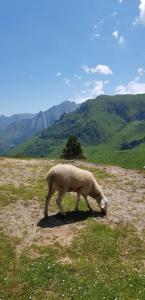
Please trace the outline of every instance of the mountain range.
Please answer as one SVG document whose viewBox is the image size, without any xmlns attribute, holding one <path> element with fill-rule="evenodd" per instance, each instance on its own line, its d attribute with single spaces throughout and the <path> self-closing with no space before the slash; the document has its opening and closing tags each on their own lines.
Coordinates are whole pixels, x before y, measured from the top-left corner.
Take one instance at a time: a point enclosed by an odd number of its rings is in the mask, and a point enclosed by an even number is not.
<svg viewBox="0 0 145 300">
<path fill-rule="evenodd" d="M 68 101 L 64 101 L 64 102 L 58 105 L 56 105 L 52 107 L 46 111 L 42 112 L 41 110 L 38 114 L 21 114 L 15 115 L 8 117 L 4 116 L 0 116 L 0 155 L 8 153 L 9 150 L 14 148 L 18 145 L 23 143 L 28 139 L 34 136 L 41 131 L 51 125 L 57 120 L 59 119 L 62 114 L 71 112 L 75 110 L 78 106 L 78 105 L 73 102 Z"/>
<path fill-rule="evenodd" d="M 34 117 L 35 117 L 36 114 L 31 114 L 26 113 L 22 114 L 15 114 L 11 116 L 0 115 L 0 131 L 1 131 L 7 127 L 8 126 L 12 124 L 12 123 L 16 123 L 22 121 L 24 119 L 30 119 Z"/>
<path fill-rule="evenodd" d="M 36 136 L 28 140 L 22 145 L 16 148 L 8 154 L 15 155 L 20 155 L 36 157 L 59 157 L 63 147 L 64 146 L 69 135 L 72 134 L 78 137 L 83 147 L 85 156 L 91 161 L 113 164 L 117 164 L 130 167 L 143 167 L 145 163 L 145 94 L 140 95 L 122 95 L 110 96 L 102 95 L 93 100 L 89 100 L 83 103 L 73 112 L 63 115 L 52 125 L 43 130 Z"/>
</svg>

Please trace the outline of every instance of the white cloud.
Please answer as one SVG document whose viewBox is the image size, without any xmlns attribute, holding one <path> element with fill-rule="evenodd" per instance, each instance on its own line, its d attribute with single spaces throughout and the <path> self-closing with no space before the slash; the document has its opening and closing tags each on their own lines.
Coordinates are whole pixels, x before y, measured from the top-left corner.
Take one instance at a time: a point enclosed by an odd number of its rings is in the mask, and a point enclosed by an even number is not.
<svg viewBox="0 0 145 300">
<path fill-rule="evenodd" d="M 94 68 L 95 69 L 91 68 L 92 73 L 97 73 L 107 75 L 112 75 L 113 73 L 111 69 L 106 65 L 100 65 L 102 64 L 98 65 Z"/>
<path fill-rule="evenodd" d="M 70 81 L 69 79 L 65 78 L 64 79 L 65 84 L 69 87 L 71 86 Z"/>
<path fill-rule="evenodd" d="M 98 23 L 93 25 L 93 28 L 96 29 L 101 28 L 105 21 L 104 19 L 100 19 L 102 20 L 98 21 Z"/>
<path fill-rule="evenodd" d="M 99 27 L 103 27 L 102 26 L 104 23 L 104 19 L 101 19 L 99 22 Z"/>
<path fill-rule="evenodd" d="M 82 65 L 82 70 L 87 73 L 90 73 L 90 68 L 86 65 Z"/>
<path fill-rule="evenodd" d="M 113 32 L 112 35 L 113 36 L 117 39 L 118 39 L 119 35 L 119 34 L 118 30 L 117 30 Z"/>
<path fill-rule="evenodd" d="M 56 74 L 58 77 L 62 75 L 61 72 L 57 72 Z"/>
<path fill-rule="evenodd" d="M 86 73 L 93 74 L 97 73 L 107 75 L 112 75 L 113 73 L 111 69 L 106 65 L 102 65 L 101 64 L 97 65 L 97 66 L 93 68 L 94 67 L 88 67 L 87 65 L 83 65 L 82 68 L 82 70 L 86 72 Z"/>
<path fill-rule="evenodd" d="M 81 80 L 82 78 L 82 77 L 76 74 L 75 74 L 72 76 L 76 79 Z"/>
<path fill-rule="evenodd" d="M 104 94 L 103 87 L 104 89 L 104 82 L 102 81 L 95 81 L 94 84 L 94 86 L 90 92 L 90 97 L 93 98 L 94 98 L 101 94 Z"/>
<path fill-rule="evenodd" d="M 125 46 L 123 45 L 127 42 L 123 35 L 120 35 L 118 30 L 117 30 L 113 32 L 112 35 L 118 42 L 118 44 L 121 46 Z"/>
<path fill-rule="evenodd" d="M 100 37 L 100 34 L 98 33 L 92 33 L 94 34 L 89 34 L 90 41 L 91 40 L 93 40 Z"/>
<path fill-rule="evenodd" d="M 117 15 L 117 12 L 115 10 L 111 15 L 111 17 L 113 17 Z"/>
<path fill-rule="evenodd" d="M 145 83 L 143 83 L 139 82 L 134 79 L 135 80 L 130 81 L 125 87 L 125 85 L 121 85 L 116 88 L 115 92 L 118 94 L 140 94 L 145 93 Z"/>
<path fill-rule="evenodd" d="M 86 88 L 88 88 L 92 85 L 92 81 L 86 81 L 84 84 L 85 89 Z"/>
<path fill-rule="evenodd" d="M 145 74 L 145 70 L 141 67 L 139 67 L 137 71 L 139 76 L 141 77 Z"/>
<path fill-rule="evenodd" d="M 140 0 L 139 11 L 139 15 L 135 20 L 133 23 L 133 25 L 135 25 L 140 24 L 145 25 L 145 0 Z"/>
<path fill-rule="evenodd" d="M 85 89 L 82 90 L 80 95 L 76 96 L 73 100 L 78 103 L 81 103 L 87 100 L 88 99 L 93 99 L 100 95 L 103 95 L 104 93 L 104 85 L 108 83 L 108 81 L 93 81 L 91 82 L 86 82 L 84 85 Z"/>
<path fill-rule="evenodd" d="M 123 46 L 124 45 L 126 41 L 123 35 L 119 37 L 119 41 L 118 42 L 120 46 Z"/>
</svg>

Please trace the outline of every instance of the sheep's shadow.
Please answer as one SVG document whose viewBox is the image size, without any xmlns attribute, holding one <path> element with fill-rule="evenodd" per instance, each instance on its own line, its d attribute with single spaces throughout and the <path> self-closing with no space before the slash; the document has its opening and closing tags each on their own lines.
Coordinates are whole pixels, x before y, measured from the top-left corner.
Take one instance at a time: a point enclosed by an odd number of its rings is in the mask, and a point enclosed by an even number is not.
<svg viewBox="0 0 145 300">
<path fill-rule="evenodd" d="M 89 218 L 100 218 L 104 217 L 105 214 L 101 212 L 89 211 L 82 211 L 80 210 L 76 212 L 74 211 L 70 211 L 66 212 L 66 217 L 63 217 L 60 213 L 54 214 L 56 215 L 51 215 L 47 217 L 40 219 L 38 223 L 37 222 L 37 226 L 44 228 L 50 228 L 62 226 L 68 224 L 72 224 L 74 223 L 83 221 Z"/>
</svg>

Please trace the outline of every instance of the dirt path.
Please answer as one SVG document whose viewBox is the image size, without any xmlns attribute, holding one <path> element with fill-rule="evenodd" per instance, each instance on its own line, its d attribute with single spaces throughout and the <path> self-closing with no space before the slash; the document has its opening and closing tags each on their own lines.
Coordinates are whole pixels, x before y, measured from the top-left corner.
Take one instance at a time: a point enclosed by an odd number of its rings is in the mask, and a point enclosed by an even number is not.
<svg viewBox="0 0 145 300">
<path fill-rule="evenodd" d="M 100 182 L 105 194 L 109 200 L 109 204 L 108 217 L 102 218 L 100 214 L 91 214 L 87 212 L 79 212 L 78 214 L 68 213 L 67 219 L 62 219 L 58 214 L 53 214 L 46 220 L 43 219 L 43 210 L 37 201 L 33 199 L 29 201 L 27 207 L 22 198 L 6 207 L 0 209 L 0 226 L 4 231 L 7 234 L 18 238 L 19 240 L 16 251 L 19 255 L 24 249 L 33 244 L 40 245 L 46 245 L 58 242 L 64 245 L 70 243 L 72 239 L 78 231 L 87 224 L 87 219 L 91 217 L 96 222 L 109 223 L 112 227 L 119 223 L 129 224 L 133 224 L 141 235 L 143 235 L 145 228 L 145 173 L 132 170 L 126 170 L 120 167 L 104 166 L 87 163 L 76 162 L 76 164 L 83 167 L 97 169 L 106 172 L 107 176 L 100 180 Z M 0 161 L 0 182 L 1 187 L 9 182 L 15 184 L 16 186 L 28 184 L 28 178 L 34 176 L 36 181 L 46 168 L 46 163 L 48 168 L 55 163 L 54 161 L 38 160 L 28 160 L 4 159 Z M 93 201 L 91 200 L 95 209 L 99 212 L 99 209 Z M 23 170 L 25 176 L 21 176 Z"/>
</svg>

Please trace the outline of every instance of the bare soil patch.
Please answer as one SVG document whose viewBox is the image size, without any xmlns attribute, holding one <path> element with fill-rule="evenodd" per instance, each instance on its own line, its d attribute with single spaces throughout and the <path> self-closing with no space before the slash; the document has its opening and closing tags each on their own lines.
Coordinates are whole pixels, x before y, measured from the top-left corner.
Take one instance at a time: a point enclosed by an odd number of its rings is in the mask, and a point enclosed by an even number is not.
<svg viewBox="0 0 145 300">
<path fill-rule="evenodd" d="M 20 241 L 17 246 L 16 250 L 19 255 L 22 251 L 22 250 L 33 244 L 40 246 L 53 244 L 58 241 L 61 245 L 65 245 L 70 243 L 76 232 L 81 229 L 83 225 L 80 225 L 79 222 L 75 222 L 71 221 L 67 222 L 67 219 L 61 218 L 59 214 L 50 214 L 50 219 L 43 219 L 43 209 L 39 205 L 37 201 L 35 200 L 30 201 L 27 207 L 24 202 L 21 200 L 13 203 L 6 207 L 1 209 L 0 214 L 0 226 L 3 230 L 5 234 L 18 238 Z M 50 222 L 52 216 L 53 218 L 53 224 Z"/>
</svg>

